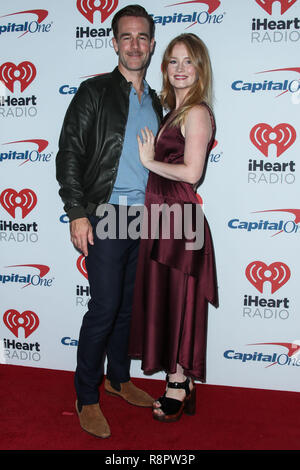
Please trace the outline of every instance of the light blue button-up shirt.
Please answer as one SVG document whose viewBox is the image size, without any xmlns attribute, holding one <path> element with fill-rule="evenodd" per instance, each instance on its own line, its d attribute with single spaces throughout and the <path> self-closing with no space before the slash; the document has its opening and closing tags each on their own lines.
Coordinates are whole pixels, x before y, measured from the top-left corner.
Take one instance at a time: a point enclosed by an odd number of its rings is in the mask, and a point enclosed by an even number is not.
<svg viewBox="0 0 300 470">
<path fill-rule="evenodd" d="M 124 140 L 123 148 L 120 159 L 117 176 L 109 202 L 110 204 L 135 205 L 144 205 L 145 192 L 148 178 L 148 171 L 140 162 L 137 138 L 138 133 L 141 136 L 140 130 L 146 126 L 156 135 L 158 128 L 158 122 L 156 114 L 153 108 L 148 84 L 144 80 L 144 90 L 140 103 L 137 94 L 132 86 L 129 98 L 129 111 Z"/>
</svg>

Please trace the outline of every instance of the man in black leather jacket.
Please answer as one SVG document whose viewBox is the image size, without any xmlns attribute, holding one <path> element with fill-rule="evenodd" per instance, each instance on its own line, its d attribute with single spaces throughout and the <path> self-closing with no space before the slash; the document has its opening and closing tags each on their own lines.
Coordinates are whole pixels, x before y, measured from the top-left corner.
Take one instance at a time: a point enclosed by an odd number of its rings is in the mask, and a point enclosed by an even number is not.
<svg viewBox="0 0 300 470">
<path fill-rule="evenodd" d="M 104 388 L 107 393 L 120 397 L 137 406 L 152 406 L 153 398 L 132 383 L 129 375 L 130 361 L 127 353 L 133 292 L 139 241 L 128 238 L 99 239 L 95 230 L 99 221 L 97 209 L 103 203 L 110 203 L 118 215 L 120 209 L 118 197 L 128 200 L 127 207 L 143 204 L 147 175 L 139 160 L 136 136 L 140 129 L 146 125 L 156 133 L 162 117 L 162 111 L 159 99 L 143 78 L 154 46 L 154 21 L 141 6 L 133 5 L 122 9 L 113 18 L 112 26 L 114 34 L 113 45 L 118 57 L 118 65 L 112 72 L 89 79 L 81 84 L 67 111 L 61 133 L 57 158 L 57 179 L 60 185 L 59 192 L 70 220 L 71 240 L 76 248 L 86 256 L 86 266 L 89 280 L 91 297 L 88 311 L 84 316 L 80 332 L 77 355 L 77 366 L 75 374 L 75 385 L 77 397 L 76 407 L 81 427 L 95 436 L 105 438 L 110 436 L 110 427 L 99 406 L 99 387 L 103 374 L 103 357 L 107 354 L 107 370 Z"/>
</svg>

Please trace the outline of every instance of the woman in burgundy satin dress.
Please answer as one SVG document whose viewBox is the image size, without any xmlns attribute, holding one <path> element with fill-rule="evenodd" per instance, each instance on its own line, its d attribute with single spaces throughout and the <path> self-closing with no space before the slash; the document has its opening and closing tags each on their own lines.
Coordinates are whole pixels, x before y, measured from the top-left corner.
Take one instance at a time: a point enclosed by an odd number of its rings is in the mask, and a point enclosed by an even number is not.
<svg viewBox="0 0 300 470">
<path fill-rule="evenodd" d="M 165 117 L 156 138 L 146 127 L 138 138 L 141 162 L 149 171 L 149 178 L 146 192 L 143 231 L 140 248 L 136 280 L 129 351 L 130 356 L 142 360 L 142 368 L 146 374 L 164 370 L 168 373 L 165 394 L 153 403 L 153 418 L 167 422 L 177 421 L 183 413 L 194 414 L 196 393 L 193 378 L 205 382 L 207 319 L 208 302 L 217 307 L 217 288 L 213 247 L 209 227 L 205 217 L 197 219 L 199 203 L 195 189 L 203 175 L 208 155 L 214 141 L 215 125 L 213 114 L 209 106 L 211 94 L 211 69 L 209 55 L 204 43 L 195 34 L 183 34 L 172 40 L 165 52 L 162 64 L 163 81 L 162 104 L 170 111 Z M 175 237 L 176 216 L 170 218 L 171 226 L 169 240 L 161 235 L 162 218 L 158 219 L 156 237 L 151 236 L 149 227 L 153 228 L 153 208 L 163 204 L 169 207 L 175 204 L 181 208 L 185 218 L 180 224 L 188 227 L 189 233 L 183 230 L 181 238 Z M 187 249 L 188 234 L 201 233 L 204 238 L 200 248 Z M 192 208 L 187 217 L 184 210 L 187 205 Z"/>
</svg>

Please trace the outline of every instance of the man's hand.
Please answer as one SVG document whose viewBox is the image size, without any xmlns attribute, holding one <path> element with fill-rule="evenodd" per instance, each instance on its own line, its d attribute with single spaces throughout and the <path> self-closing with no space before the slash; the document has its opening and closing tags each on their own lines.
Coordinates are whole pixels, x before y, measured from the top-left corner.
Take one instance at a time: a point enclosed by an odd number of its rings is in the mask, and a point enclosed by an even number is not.
<svg viewBox="0 0 300 470">
<path fill-rule="evenodd" d="M 70 222 L 70 229 L 71 241 L 76 248 L 83 253 L 84 256 L 88 256 L 88 243 L 92 245 L 94 244 L 93 234 L 93 230 L 88 218 L 84 217 L 85 218 L 79 218 L 74 220 Z"/>
</svg>

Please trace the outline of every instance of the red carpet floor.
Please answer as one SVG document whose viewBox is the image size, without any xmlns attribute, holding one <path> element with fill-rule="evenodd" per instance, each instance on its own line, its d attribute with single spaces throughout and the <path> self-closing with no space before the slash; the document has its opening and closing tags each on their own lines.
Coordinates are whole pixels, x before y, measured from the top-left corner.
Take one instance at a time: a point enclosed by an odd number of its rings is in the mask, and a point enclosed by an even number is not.
<svg viewBox="0 0 300 470">
<path fill-rule="evenodd" d="M 102 409 L 111 426 L 112 436 L 104 440 L 95 438 L 82 431 L 78 424 L 78 419 L 74 409 L 73 373 L 67 372 L 17 366 L 0 365 L 0 450 L 174 450 L 300 450 L 300 403 L 299 394 L 294 392 L 267 391 L 251 389 L 205 385 L 197 385 L 197 414 L 193 417 L 184 415 L 178 423 L 160 423 L 152 419 L 151 410 L 131 406 L 121 399 L 107 395 L 100 387 Z M 132 379 L 135 383 L 142 387 L 155 397 L 160 395 L 164 386 L 163 382 L 149 379 Z"/>
</svg>

